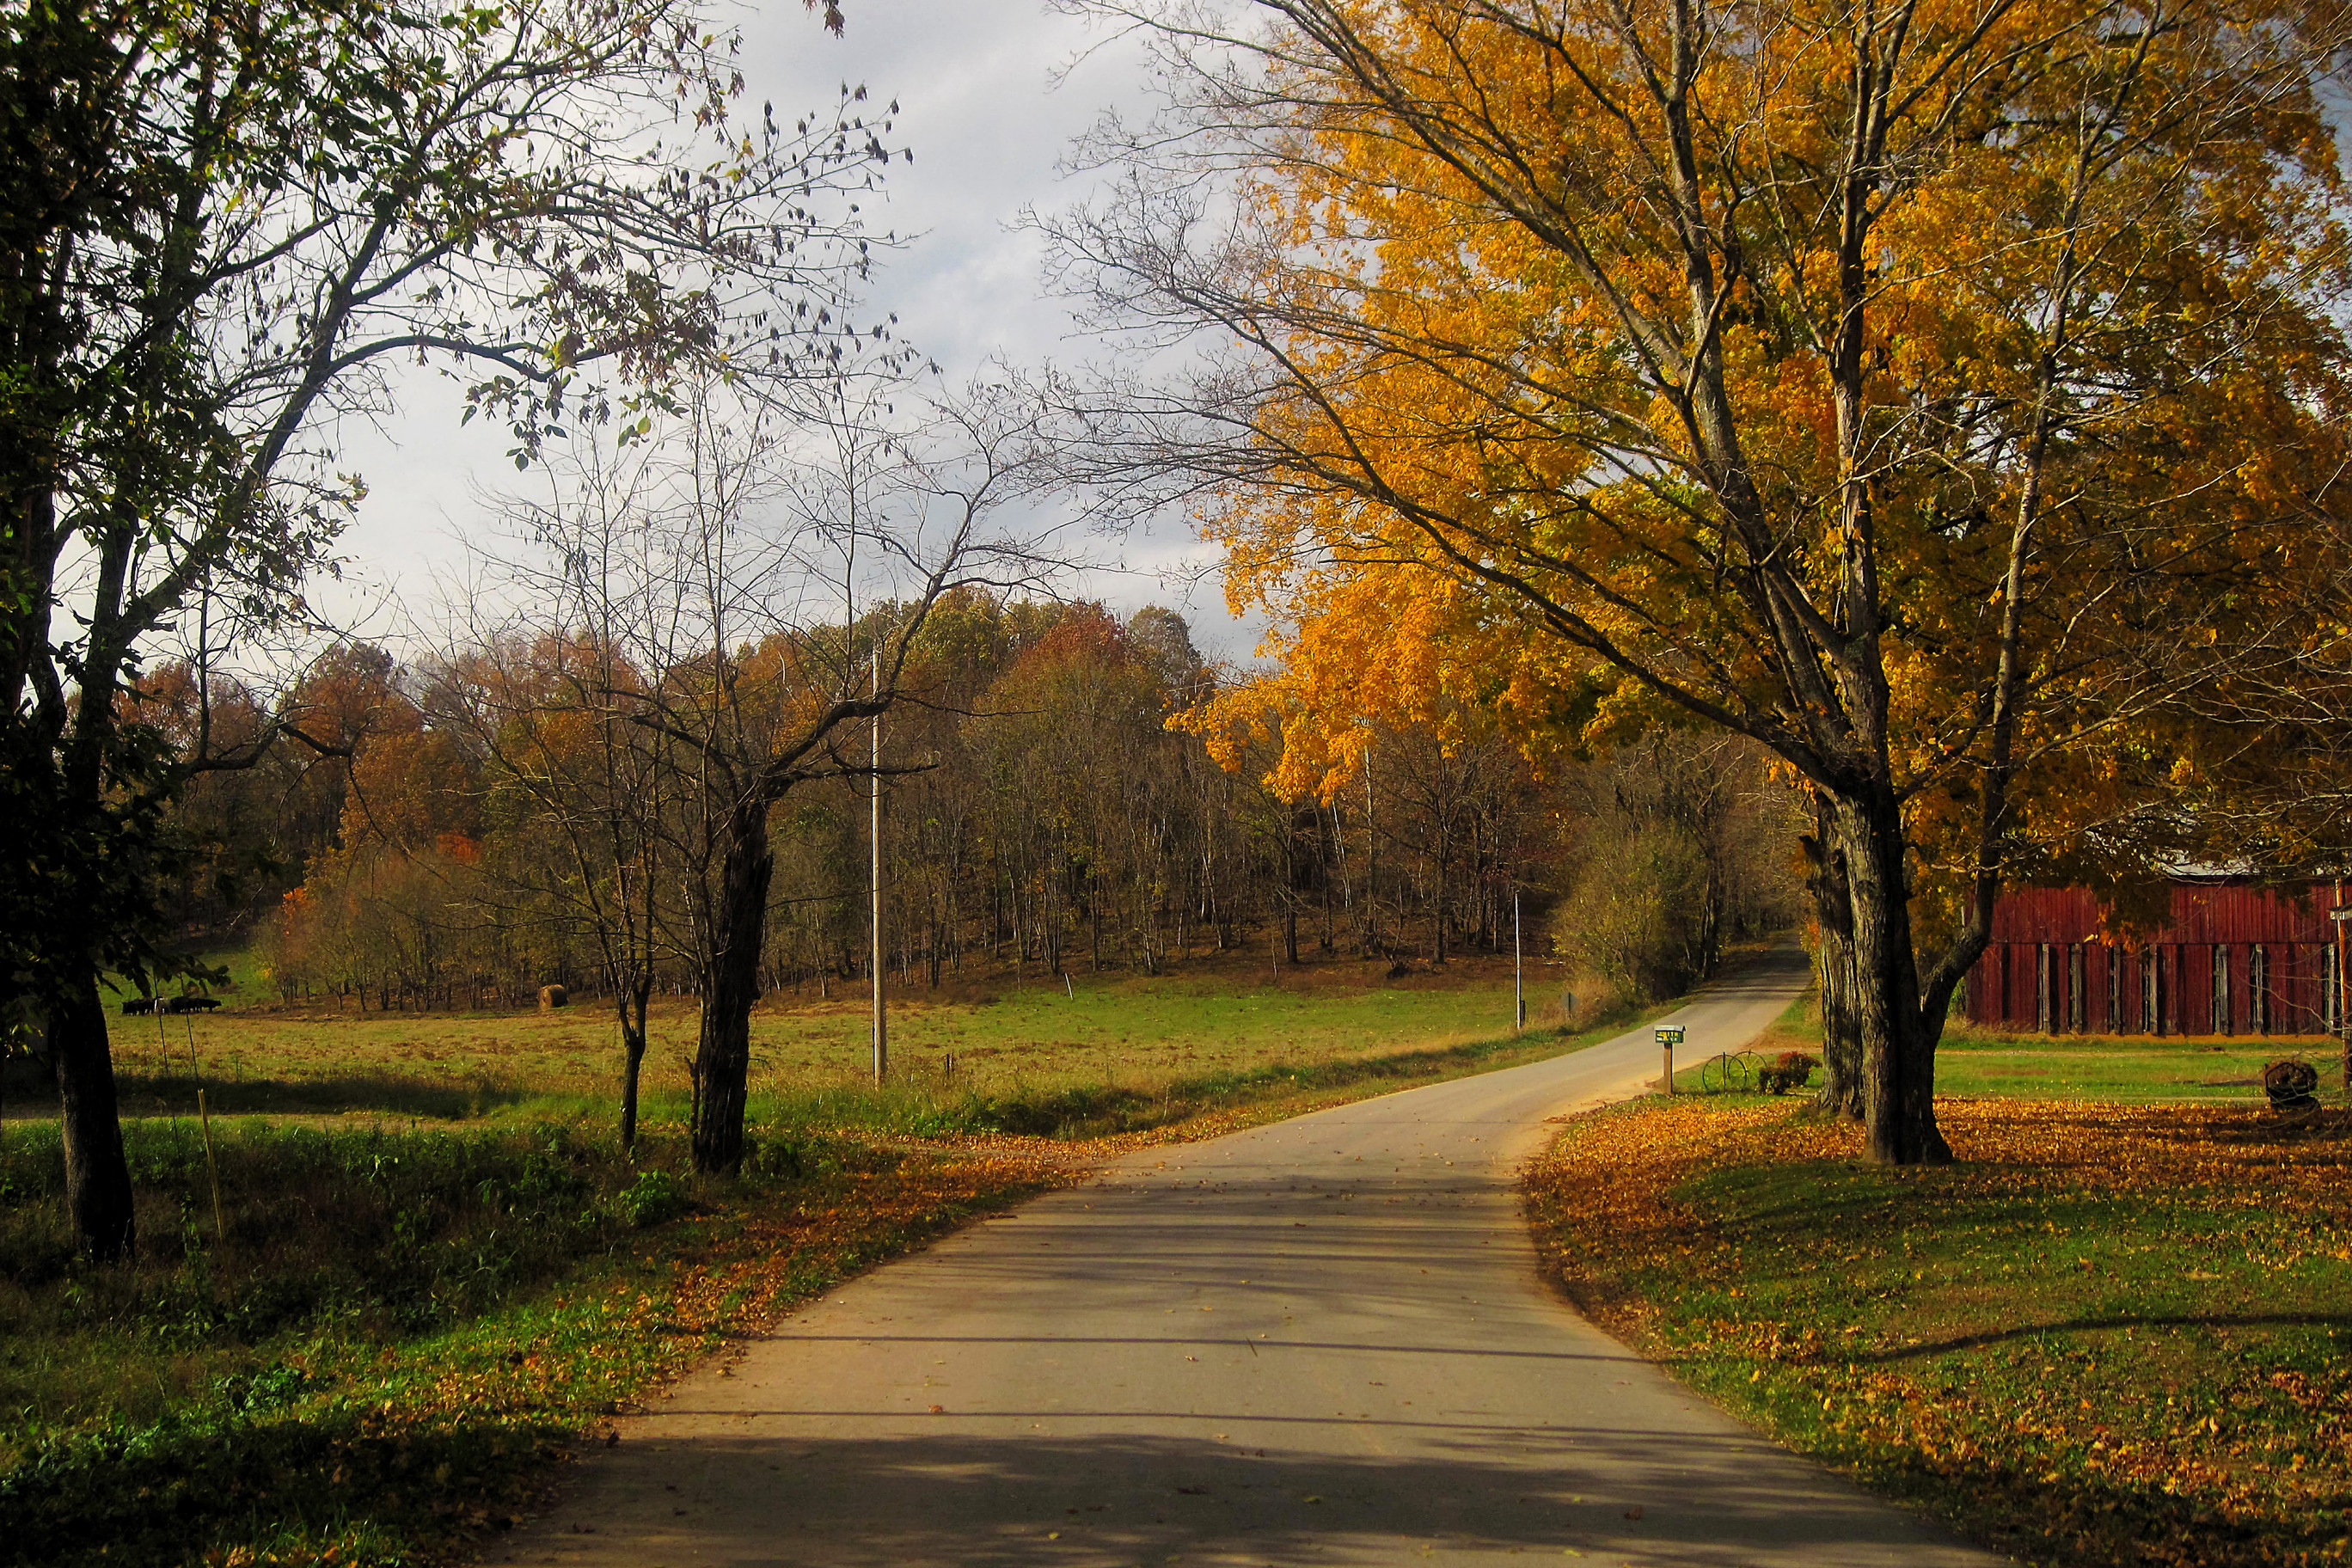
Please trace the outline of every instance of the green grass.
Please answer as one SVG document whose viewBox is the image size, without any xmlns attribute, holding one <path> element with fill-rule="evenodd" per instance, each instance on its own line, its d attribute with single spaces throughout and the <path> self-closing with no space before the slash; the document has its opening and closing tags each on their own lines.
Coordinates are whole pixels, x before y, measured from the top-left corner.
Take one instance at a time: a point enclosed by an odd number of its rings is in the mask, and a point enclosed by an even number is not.
<svg viewBox="0 0 2352 1568">
<path fill-rule="evenodd" d="M 2342 1088 L 2340 1045 L 2328 1037 L 2168 1037 L 2081 1036 L 2013 1037 L 1968 1030 L 1949 1031 L 1937 1053 L 1937 1089 L 1940 1093 L 2041 1100 L 2091 1100 L 2126 1103 L 2192 1102 L 2263 1104 L 2260 1078 L 2268 1061 L 2297 1057 L 2321 1068 L 2323 1089 Z"/>
<path fill-rule="evenodd" d="M 768 1136 L 746 1176 L 722 1182 L 675 1174 L 678 1149 L 656 1142 L 639 1166 L 594 1135 L 561 1128 L 324 1131 L 257 1123 L 215 1127 L 226 1235 L 215 1234 L 209 1167 L 194 1129 L 160 1120 L 131 1126 L 143 1245 L 134 1265 L 100 1269 L 75 1261 L 65 1231 L 53 1131 L 19 1131 L 0 1162 L 0 1563 L 415 1563 L 504 1521 L 530 1497 L 561 1450 L 602 1413 L 774 1310 L 971 1215 L 1070 1178 L 1068 1169 L 1035 1161 L 879 1148 L 848 1140 Z"/>
<path fill-rule="evenodd" d="M 2137 1108 L 2000 1101 L 1947 1102 L 1943 1121 L 1962 1163 L 1948 1169 L 1898 1171 L 1859 1163 L 1856 1130 L 1748 1096 L 1641 1102 L 1571 1128 L 1530 1180 L 1533 1214 L 1550 1263 L 1588 1310 L 1778 1439 L 1948 1518 L 1978 1538 L 2034 1563 L 2253 1565 L 2343 1561 L 2352 1505 L 2352 1245 L 2342 1196 L 2352 1168 L 2352 1115 L 2294 1123 L 2243 1108 Z"/>
<path fill-rule="evenodd" d="M 2323 1093 L 2342 1090 L 2341 1043 L 2326 1037 L 2172 1037 L 2008 1034 L 1955 1022 L 1948 1026 L 1937 1048 L 1936 1087 L 1939 1095 L 2143 1104 L 2265 1104 L 2259 1080 L 2264 1065 L 2285 1057 L 2307 1060 L 2320 1069 Z M 1809 995 L 1792 1004 L 1751 1049 L 1761 1058 L 1793 1049 L 1819 1057 L 1822 1036 L 1816 998 Z M 1702 1066 L 1685 1055 L 1678 1058 L 1677 1092 L 1702 1092 Z"/>
<path fill-rule="evenodd" d="M 1149 1092 L 1265 1067 L 1334 1064 L 1489 1038 L 1507 1029 L 1512 997 L 1507 961 L 1458 961 L 1447 973 L 1387 981 L 1384 965 L 1337 961 L 1286 971 L 1278 987 L 1254 970 L 1075 981 L 1071 988 L 1003 985 L 958 998 L 921 993 L 891 1000 L 892 1076 L 928 1093 L 1004 1098 L 1102 1085 Z M 135 1115 L 185 1113 L 200 1080 L 214 1103 L 241 1113 L 332 1114 L 350 1110 L 420 1117 L 567 1115 L 612 1101 L 620 1058 L 611 1012 L 594 997 L 556 1012 L 383 1014 L 248 1005 L 249 989 L 236 1006 L 208 1016 L 114 1019 L 113 1037 L 126 1112 Z M 854 1087 L 870 1078 L 870 1016 L 859 996 L 817 1001 L 810 985 L 804 997 L 772 996 L 753 1014 L 751 1092 L 781 1101 Z M 652 1115 L 683 1116 L 698 1016 L 690 998 L 657 999 L 643 1088 Z"/>
</svg>

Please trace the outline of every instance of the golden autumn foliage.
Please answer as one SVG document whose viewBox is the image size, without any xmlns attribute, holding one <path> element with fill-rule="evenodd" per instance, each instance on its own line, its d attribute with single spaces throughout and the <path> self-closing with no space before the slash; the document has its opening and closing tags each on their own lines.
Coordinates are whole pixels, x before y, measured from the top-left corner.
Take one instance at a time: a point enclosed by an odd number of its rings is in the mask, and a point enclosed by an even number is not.
<svg viewBox="0 0 2352 1568">
<path fill-rule="evenodd" d="M 2190 836 L 2182 810 L 2215 757 L 2244 762 L 2249 718 L 2212 700 L 2284 642 L 2340 637 L 2333 507 L 2352 394 L 2335 305 L 2348 259 L 2335 132 L 2324 107 L 2350 22 L 2335 5 L 1925 0 L 1862 8 L 1802 0 L 1588 7 L 1507 0 L 1265 0 L 1264 34 L 1170 44 L 1196 110 L 1183 149 L 1234 168 L 1235 239 L 1202 251 L 1202 210 L 1163 190 L 1065 237 L 1130 314 L 1215 328 L 1234 351 L 1192 388 L 1125 403 L 1128 432 L 1105 463 L 1176 452 L 1218 487 L 1202 509 L 1236 605 L 1270 612 L 1283 671 L 1227 708 L 1281 715 L 1284 788 L 1332 790 L 1358 763 L 1362 719 L 1455 702 L 1505 714 L 1538 744 L 1603 745 L 1663 721 L 1718 724 L 1771 747 L 1811 793 L 1839 1099 L 1869 1120 L 1881 1158 L 1938 1159 L 1930 1094 L 1935 1035 L 2007 877 L 2070 874 L 2116 879 Z"/>
<path fill-rule="evenodd" d="M 1206 517 L 1237 603 L 1275 611 L 1298 743 L 1344 771 L 1358 716 L 1426 711 L 1444 688 L 1570 740 L 1599 744 L 1677 703 L 1753 727 L 1821 772 L 1811 732 L 1727 513 L 1748 504 L 1771 522 L 1797 613 L 1830 616 L 1866 542 L 1895 778 L 1929 848 L 1971 847 L 1923 786 L 1962 780 L 1999 648 L 1999 608 L 2036 416 L 2054 443 L 2021 572 L 2030 671 L 2018 742 L 2025 753 L 2078 740 L 2137 674 L 2108 660 L 2156 660 L 2261 632 L 2292 589 L 2329 542 L 2307 527 L 2341 459 L 2347 384 L 2327 302 L 2346 262 L 2333 141 L 2294 44 L 2264 53 L 2231 41 L 2265 22 L 2297 42 L 2341 24 L 2317 8 L 2158 7 L 2137 53 L 2120 7 L 1967 2 L 1889 8 L 1908 38 L 1870 36 L 1844 7 L 1696 7 L 1697 59 L 1676 61 L 1665 7 L 1634 9 L 1631 26 L 1547 7 L 1370 4 L 1287 7 L 1297 26 L 1370 52 L 1416 96 L 1409 114 L 1332 68 L 1276 68 L 1293 138 L 1246 188 L 1281 247 L 1244 287 L 1276 301 L 1267 330 L 1289 372 L 1259 406 L 1255 437 L 1297 482 L 1280 490 L 1241 488 Z M 1878 205 L 1859 300 L 1839 289 L 1836 214 L 1856 50 L 1877 51 L 1902 102 L 1863 189 Z M 2102 746 L 2037 800 L 2040 837 L 2063 848 L 2153 773 Z M 1695 248 L 1721 269 L 1706 321 L 1691 323 Z M 1853 439 L 1840 435 L 1841 351 L 1860 357 Z M 1640 73 L 1672 62 L 1688 73 L 1669 102 L 1645 102 Z M 1717 375 L 1726 430 L 1679 384 Z M 1654 199 L 1690 181 L 1687 211 Z"/>
</svg>

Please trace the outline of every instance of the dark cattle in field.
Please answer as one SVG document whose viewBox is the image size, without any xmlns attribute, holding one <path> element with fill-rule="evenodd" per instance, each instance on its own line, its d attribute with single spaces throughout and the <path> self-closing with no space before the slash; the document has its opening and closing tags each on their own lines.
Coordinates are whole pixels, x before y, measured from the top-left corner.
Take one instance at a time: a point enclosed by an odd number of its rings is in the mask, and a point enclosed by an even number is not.
<svg viewBox="0 0 2352 1568">
<path fill-rule="evenodd" d="M 121 1013 L 126 1016 L 146 1016 L 156 1012 L 157 1001 L 151 997 L 129 997 L 121 1003 Z"/>
<path fill-rule="evenodd" d="M 161 1004 L 162 1010 L 173 1014 L 203 1012 L 215 1009 L 221 1005 L 218 999 L 205 996 L 183 996 L 170 999 Z"/>
</svg>

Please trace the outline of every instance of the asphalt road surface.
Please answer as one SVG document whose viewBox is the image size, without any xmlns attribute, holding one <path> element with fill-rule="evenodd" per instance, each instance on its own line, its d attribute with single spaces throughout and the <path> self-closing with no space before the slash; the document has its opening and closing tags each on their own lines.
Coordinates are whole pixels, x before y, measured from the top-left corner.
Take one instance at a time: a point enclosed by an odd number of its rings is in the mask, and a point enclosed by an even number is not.
<svg viewBox="0 0 2352 1568">
<path fill-rule="evenodd" d="M 2005 1560 L 1970 1549 L 1761 1439 L 1584 1322 L 1543 1285 L 1518 1208 L 1514 1175 L 1561 1112 L 1654 1080 L 1659 1057 L 1647 1027 L 1575 1055 L 1369 1100 L 1201 1143 L 1154 1150 L 835 1289 L 729 1363 L 690 1377 L 583 1465 L 549 1514 L 500 1542 L 490 1561 L 603 1568 L 724 1565 L 1451 1564 L 1531 1555 L 1616 1563 L 1993 1565 Z M 1803 959 L 1770 958 L 1685 1006 L 1685 1064 L 1754 1038 L 1804 986 Z"/>
</svg>

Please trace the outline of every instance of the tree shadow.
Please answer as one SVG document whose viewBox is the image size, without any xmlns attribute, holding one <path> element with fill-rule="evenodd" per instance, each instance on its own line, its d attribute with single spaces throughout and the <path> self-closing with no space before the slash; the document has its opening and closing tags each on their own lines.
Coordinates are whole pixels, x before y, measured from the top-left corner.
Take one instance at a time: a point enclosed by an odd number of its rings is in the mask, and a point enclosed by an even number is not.
<svg viewBox="0 0 2352 1568">
<path fill-rule="evenodd" d="M 356 1407 L 314 1413 L 190 1412 L 137 1431 L 99 1431 L 56 1438 L 20 1457 L 5 1476 L 9 1528 L 0 1534 L 0 1564 L 43 1565 L 342 1560 L 327 1552 L 331 1546 L 364 1561 L 408 1561 L 473 1529 L 501 1526 L 531 1497 L 566 1435 L 556 1419 L 459 1419 L 410 1425 L 371 1420 Z"/>
<path fill-rule="evenodd" d="M 119 1092 L 125 1114 L 195 1115 L 198 1089 L 203 1089 L 206 1109 L 214 1115 L 325 1115 L 362 1112 L 436 1120 L 463 1120 L 537 1099 L 529 1089 L 487 1080 L 461 1084 L 384 1075 L 354 1074 L 322 1078 L 247 1078 L 226 1079 L 181 1075 L 132 1073 L 121 1076 Z"/>
<path fill-rule="evenodd" d="M 1809 1466 L 1746 1467 L 1753 1439 L 1564 1426 L 1542 1431 L 1430 1423 L 1420 1454 L 1305 1452 L 1130 1430 L 1045 1436 L 1020 1431 L 1034 1420 L 1084 1424 L 1091 1413 L 1060 1410 L 940 1418 L 938 1436 L 859 1435 L 854 1415 L 825 1415 L 826 1436 L 756 1436 L 765 1413 L 745 1412 L 746 1436 L 667 1441 L 652 1426 L 642 1438 L 664 1453 L 597 1455 L 576 1489 L 532 1525 L 485 1554 L 487 1563 L 705 1561 L 756 1568 L 814 1562 L 836 1565 L 951 1563 L 969 1568 L 1066 1563 L 1444 1561 L 1458 1555 L 1519 1552 L 1629 1554 L 1645 1563 L 1982 1563 L 1934 1531 L 1873 1502 Z M 1250 1415 L 1129 1412 L 1120 1423 L 1255 1422 Z"/>
<path fill-rule="evenodd" d="M 2053 1334 L 2158 1328 L 2324 1328 L 2352 1331 L 2352 1313 L 2305 1312 L 2262 1313 L 2153 1313 L 2122 1314 L 2010 1326 L 1872 1352 L 1851 1352 L 1837 1359 L 1867 1364 L 1886 1364 Z"/>
</svg>

